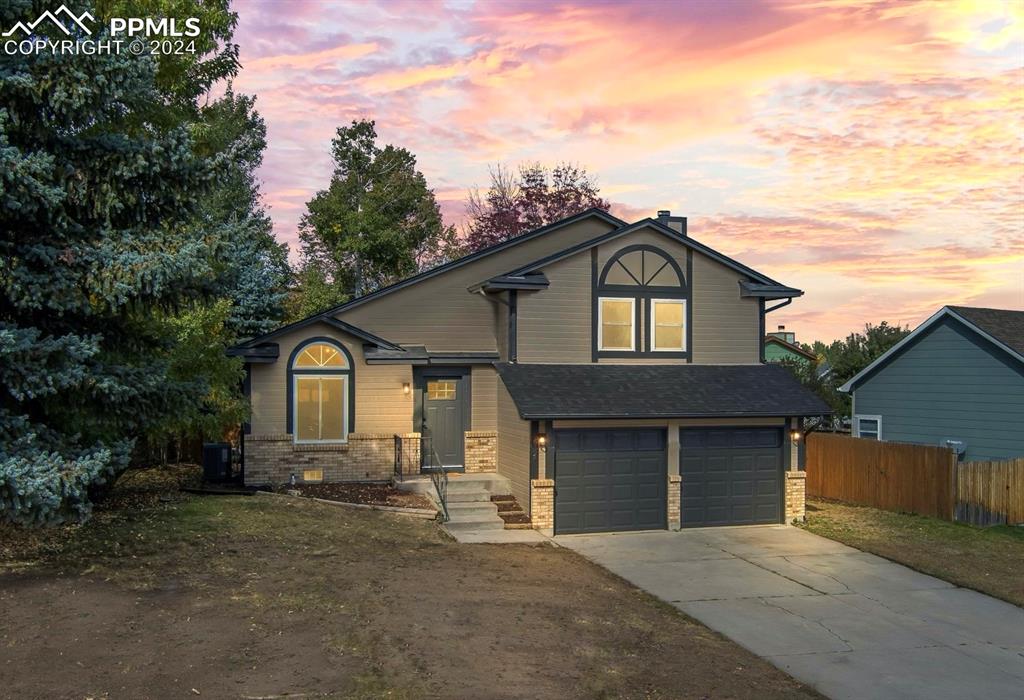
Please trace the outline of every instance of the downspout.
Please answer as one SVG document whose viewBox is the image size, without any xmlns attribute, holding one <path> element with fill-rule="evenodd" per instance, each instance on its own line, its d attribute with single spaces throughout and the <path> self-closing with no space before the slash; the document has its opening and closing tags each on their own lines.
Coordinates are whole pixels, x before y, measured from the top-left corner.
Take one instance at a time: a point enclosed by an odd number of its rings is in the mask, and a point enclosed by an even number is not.
<svg viewBox="0 0 1024 700">
<path fill-rule="evenodd" d="M 788 305 L 792 303 L 792 298 L 787 298 L 782 302 L 770 308 L 766 308 L 764 299 L 760 300 L 760 363 L 766 363 L 765 352 L 766 321 L 765 320 L 767 314 Z"/>
</svg>

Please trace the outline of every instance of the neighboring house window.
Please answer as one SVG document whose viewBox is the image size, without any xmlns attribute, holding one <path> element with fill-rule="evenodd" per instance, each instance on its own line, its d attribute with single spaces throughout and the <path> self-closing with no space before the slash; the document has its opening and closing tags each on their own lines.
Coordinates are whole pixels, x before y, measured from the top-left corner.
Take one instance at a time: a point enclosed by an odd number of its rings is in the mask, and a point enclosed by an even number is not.
<svg viewBox="0 0 1024 700">
<path fill-rule="evenodd" d="M 650 324 L 652 329 L 651 338 L 651 350 L 656 352 L 677 351 L 686 351 L 685 322 L 685 300 L 662 299 L 651 299 L 651 305 Z"/>
<path fill-rule="evenodd" d="M 671 256 L 651 245 L 641 244 L 624 247 L 608 260 L 595 283 L 597 300 L 594 322 L 594 348 L 596 356 L 617 357 L 657 353 L 661 356 L 686 357 L 690 330 L 688 322 L 688 287 L 680 266 Z"/>
<path fill-rule="evenodd" d="M 324 340 L 309 341 L 294 351 L 289 369 L 289 378 L 292 402 L 291 427 L 296 443 L 311 443 L 346 442 L 350 427 L 351 385 L 352 365 L 347 352 L 340 345 Z"/>
<path fill-rule="evenodd" d="M 606 350 L 634 351 L 635 347 L 635 330 L 634 326 L 635 312 L 635 299 L 601 298 L 599 313 L 599 349 Z"/>
<path fill-rule="evenodd" d="M 882 436 L 881 427 L 883 418 L 879 415 L 867 415 L 859 414 L 854 416 L 854 422 L 855 436 L 870 439 L 880 440 Z"/>
</svg>

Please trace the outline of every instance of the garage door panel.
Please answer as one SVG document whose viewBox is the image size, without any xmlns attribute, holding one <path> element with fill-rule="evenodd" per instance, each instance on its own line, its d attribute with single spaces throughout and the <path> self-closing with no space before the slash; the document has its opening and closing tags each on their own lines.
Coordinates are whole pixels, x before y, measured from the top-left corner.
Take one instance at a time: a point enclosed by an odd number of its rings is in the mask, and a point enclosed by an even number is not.
<svg viewBox="0 0 1024 700">
<path fill-rule="evenodd" d="M 777 523 L 782 521 L 782 431 L 776 428 L 711 429 L 681 430 L 680 441 L 681 489 L 681 521 L 683 526 Z"/>
<path fill-rule="evenodd" d="M 555 528 L 557 533 L 610 531 L 661 528 L 666 526 L 666 463 L 664 430 L 656 429 L 555 430 Z M 573 466 L 582 461 L 585 466 L 580 470 Z"/>
</svg>

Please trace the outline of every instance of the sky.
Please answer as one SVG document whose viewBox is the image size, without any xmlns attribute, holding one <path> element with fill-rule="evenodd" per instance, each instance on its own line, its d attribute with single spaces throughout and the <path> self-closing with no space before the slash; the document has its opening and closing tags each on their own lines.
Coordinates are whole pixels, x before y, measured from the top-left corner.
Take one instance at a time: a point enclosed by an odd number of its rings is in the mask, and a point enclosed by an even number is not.
<svg viewBox="0 0 1024 700">
<path fill-rule="evenodd" d="M 336 2 L 249 0 L 236 3 L 242 68 L 234 88 L 255 95 L 268 129 L 268 147 L 260 174 L 276 237 L 297 249 L 297 226 L 307 201 L 330 182 L 330 140 L 338 126 L 363 118 L 375 119 L 381 140 L 411 149 L 449 224 L 463 221 L 467 188 L 486 185 L 491 164 L 578 162 L 595 176 L 614 213 L 630 222 L 664 209 L 687 217 L 691 236 L 806 294 L 768 317 L 769 330 L 782 323 L 802 341 L 831 340 L 882 320 L 914 326 L 946 304 L 1024 309 L 1024 0 L 864 0 L 741 0 L 538 2 L 521 0 Z"/>
</svg>

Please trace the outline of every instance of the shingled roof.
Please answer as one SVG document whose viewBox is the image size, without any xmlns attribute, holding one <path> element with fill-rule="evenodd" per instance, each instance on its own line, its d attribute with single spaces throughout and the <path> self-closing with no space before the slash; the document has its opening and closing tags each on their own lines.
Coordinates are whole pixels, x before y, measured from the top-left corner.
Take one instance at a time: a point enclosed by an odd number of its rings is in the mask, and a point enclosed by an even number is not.
<svg viewBox="0 0 1024 700">
<path fill-rule="evenodd" d="M 949 306 L 948 308 L 976 327 L 1014 350 L 1024 356 L 1024 311 L 962 306 Z"/>
<path fill-rule="evenodd" d="M 694 365 L 511 364 L 499 363 L 496 367 L 523 419 L 592 418 L 671 418 L 769 416 L 807 416 L 831 414 L 831 409 L 818 396 L 803 387 L 786 368 L 774 365 Z"/>
</svg>

